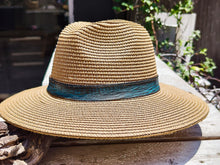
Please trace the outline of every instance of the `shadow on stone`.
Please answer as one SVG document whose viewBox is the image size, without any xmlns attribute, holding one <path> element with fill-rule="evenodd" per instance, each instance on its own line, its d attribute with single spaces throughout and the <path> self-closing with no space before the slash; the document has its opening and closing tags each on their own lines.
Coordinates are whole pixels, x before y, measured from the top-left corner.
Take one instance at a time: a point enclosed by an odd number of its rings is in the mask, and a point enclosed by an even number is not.
<svg viewBox="0 0 220 165">
<path fill-rule="evenodd" d="M 52 144 L 52 146 L 45 157 L 41 163 L 42 165 L 75 164 L 116 164 L 124 164 L 128 165 L 139 164 L 173 164 L 184 164 L 190 160 L 196 153 L 200 145 L 201 141 L 197 140 L 202 134 L 201 130 L 198 124 L 197 125 L 181 131 L 175 133 L 171 135 L 162 136 L 158 137 L 133 140 L 111 141 L 89 140 L 60 139 Z M 68 144 L 68 140 L 70 144 L 62 148 L 62 143 L 59 143 L 59 141 Z M 115 144 L 117 143 L 124 143 L 122 144 Z"/>
</svg>

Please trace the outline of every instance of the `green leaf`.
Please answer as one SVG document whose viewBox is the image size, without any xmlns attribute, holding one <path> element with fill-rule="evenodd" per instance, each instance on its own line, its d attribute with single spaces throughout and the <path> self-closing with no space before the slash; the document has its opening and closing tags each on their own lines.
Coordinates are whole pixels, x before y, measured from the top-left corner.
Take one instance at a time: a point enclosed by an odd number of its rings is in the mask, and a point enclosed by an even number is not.
<svg viewBox="0 0 220 165">
<path fill-rule="evenodd" d="M 125 3 L 127 2 L 122 2 L 121 5 L 125 7 L 126 7 L 126 9 L 127 11 L 135 9 L 133 8 L 135 7 L 131 4 Z"/>
<path fill-rule="evenodd" d="M 173 66 L 171 62 L 169 61 L 168 60 L 167 64 L 172 70 L 173 68 Z"/>
<path fill-rule="evenodd" d="M 187 64 L 189 65 L 193 65 L 194 63 L 194 61 L 191 61 Z"/>
<path fill-rule="evenodd" d="M 123 10 L 121 8 L 117 6 L 113 6 L 113 10 L 115 10 L 117 12 L 121 12 Z"/>
<path fill-rule="evenodd" d="M 142 2 L 148 4 L 146 5 L 151 6 L 152 3 L 151 0 L 142 0 Z"/>
<path fill-rule="evenodd" d="M 193 30 L 192 38 L 195 39 L 199 39 L 201 36 L 200 30 L 195 30 L 194 32 Z"/>
<path fill-rule="evenodd" d="M 132 5 L 127 6 L 132 10 L 134 10 L 134 6 Z"/>
<path fill-rule="evenodd" d="M 151 12 L 149 8 L 146 8 L 145 11 L 146 13 L 150 13 Z"/>
<path fill-rule="evenodd" d="M 145 18 L 145 22 L 149 22 L 153 20 L 153 18 L 148 16 L 146 17 Z"/>
<path fill-rule="evenodd" d="M 190 69 L 195 71 L 198 72 L 202 69 L 196 66 L 192 66 Z"/>
<path fill-rule="evenodd" d="M 127 7 L 128 5 L 128 3 L 124 2 L 122 2 L 121 5 Z"/>
<path fill-rule="evenodd" d="M 150 6 L 150 9 L 151 11 L 155 9 L 154 8 L 153 6 Z"/>
<path fill-rule="evenodd" d="M 204 48 L 200 50 L 199 53 L 200 54 L 207 55 L 207 48 Z"/>
</svg>

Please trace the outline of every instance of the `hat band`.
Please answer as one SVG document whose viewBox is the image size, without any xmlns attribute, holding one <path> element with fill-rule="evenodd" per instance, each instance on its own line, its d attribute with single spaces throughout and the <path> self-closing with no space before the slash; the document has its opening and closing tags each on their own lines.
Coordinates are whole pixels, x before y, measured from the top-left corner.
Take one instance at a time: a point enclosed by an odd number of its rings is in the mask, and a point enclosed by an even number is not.
<svg viewBox="0 0 220 165">
<path fill-rule="evenodd" d="M 116 84 L 100 85 L 75 85 L 65 84 L 57 81 L 52 78 L 50 78 L 49 85 L 47 89 L 48 93 L 52 94 L 51 95 L 63 98 L 75 100 L 86 101 L 105 101 L 112 100 L 125 99 L 143 96 L 149 95 L 158 92 L 160 89 L 158 79 L 156 76 L 155 78 L 154 78 L 138 81 L 133 82 Z"/>
</svg>

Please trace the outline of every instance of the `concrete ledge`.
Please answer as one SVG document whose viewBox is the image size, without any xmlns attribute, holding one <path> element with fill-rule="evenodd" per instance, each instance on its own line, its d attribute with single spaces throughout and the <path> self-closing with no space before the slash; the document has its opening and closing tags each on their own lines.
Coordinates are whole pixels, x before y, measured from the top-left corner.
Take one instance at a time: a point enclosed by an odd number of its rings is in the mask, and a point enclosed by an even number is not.
<svg viewBox="0 0 220 165">
<path fill-rule="evenodd" d="M 186 91 L 191 93 L 205 100 L 205 98 L 197 91 L 192 87 L 185 81 L 180 77 L 172 70 L 161 60 L 157 57 L 156 58 L 157 69 L 159 77 L 159 81 L 166 84 L 171 85 Z"/>
</svg>

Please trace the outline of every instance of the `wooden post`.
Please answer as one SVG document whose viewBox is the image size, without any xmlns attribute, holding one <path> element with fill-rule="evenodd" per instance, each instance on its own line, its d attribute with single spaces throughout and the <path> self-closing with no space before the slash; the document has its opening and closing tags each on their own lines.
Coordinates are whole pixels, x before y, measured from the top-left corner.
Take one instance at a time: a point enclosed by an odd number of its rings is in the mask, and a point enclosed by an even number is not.
<svg viewBox="0 0 220 165">
<path fill-rule="evenodd" d="M 68 0 L 69 16 L 69 23 L 73 23 L 74 21 L 74 0 Z"/>
</svg>

